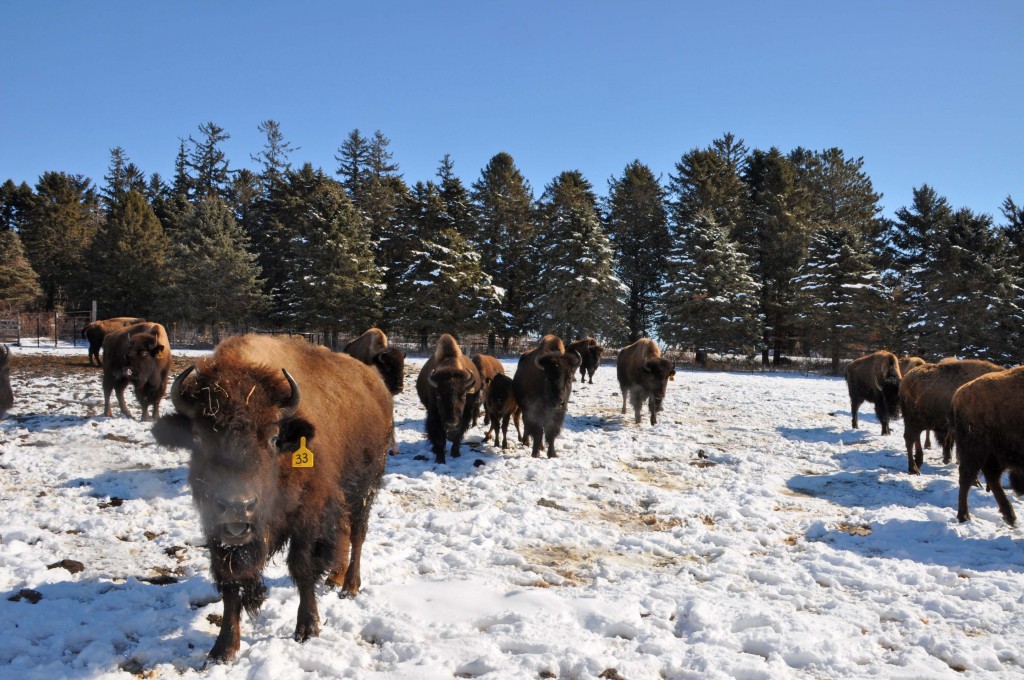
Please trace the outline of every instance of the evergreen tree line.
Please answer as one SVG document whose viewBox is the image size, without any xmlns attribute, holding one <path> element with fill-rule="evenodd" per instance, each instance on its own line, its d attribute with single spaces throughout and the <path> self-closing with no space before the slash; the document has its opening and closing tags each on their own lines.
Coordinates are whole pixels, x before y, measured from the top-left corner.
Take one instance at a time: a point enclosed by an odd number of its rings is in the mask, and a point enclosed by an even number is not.
<svg viewBox="0 0 1024 680">
<path fill-rule="evenodd" d="M 84 177 L 56 171 L 43 173 L 34 187 L 8 180 L 0 188 L 0 298 L 17 309 L 80 309 L 96 299 L 103 316 L 134 315 L 206 325 L 255 323 L 350 338 L 372 325 L 428 343 L 441 332 L 486 335 L 494 348 L 529 333 L 553 332 L 569 340 L 592 335 L 611 345 L 650 336 L 704 358 L 710 353 L 760 355 L 765 363 L 792 352 L 814 352 L 838 362 L 867 348 L 884 347 L 933 359 L 954 354 L 1017 364 L 1024 334 L 1024 209 L 1007 196 L 998 225 L 990 215 L 952 206 L 928 184 L 913 190 L 913 202 L 886 220 L 861 158 L 847 158 L 841 149 L 754 150 L 730 133 L 683 154 L 666 181 L 637 159 L 610 181 L 603 197 L 578 170 L 563 171 L 537 196 L 508 153 L 495 154 L 468 188 L 445 155 L 431 180 L 406 182 L 383 134 L 351 131 L 338 146 L 334 173 L 290 160 L 296 151 L 272 119 L 258 126 L 266 141 L 249 168 L 232 168 L 221 147 L 229 134 L 211 121 L 180 142 L 171 180 L 138 169 L 122 148 L 114 148 L 101 186 Z"/>
</svg>

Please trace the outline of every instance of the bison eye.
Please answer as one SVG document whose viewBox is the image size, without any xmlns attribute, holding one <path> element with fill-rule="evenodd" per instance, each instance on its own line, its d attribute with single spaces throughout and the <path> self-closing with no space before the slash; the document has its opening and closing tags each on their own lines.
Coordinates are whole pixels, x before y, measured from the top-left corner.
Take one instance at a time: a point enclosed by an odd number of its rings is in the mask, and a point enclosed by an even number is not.
<svg viewBox="0 0 1024 680">
<path fill-rule="evenodd" d="M 269 437 L 269 441 L 270 445 L 276 447 L 279 439 L 277 435 L 276 435 Z"/>
</svg>

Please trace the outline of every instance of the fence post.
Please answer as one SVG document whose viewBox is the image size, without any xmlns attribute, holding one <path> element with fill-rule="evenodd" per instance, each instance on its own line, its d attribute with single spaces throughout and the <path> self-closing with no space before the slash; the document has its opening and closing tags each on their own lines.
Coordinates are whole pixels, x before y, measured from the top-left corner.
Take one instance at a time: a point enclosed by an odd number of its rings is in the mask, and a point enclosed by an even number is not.
<svg viewBox="0 0 1024 680">
<path fill-rule="evenodd" d="M 92 299 L 91 311 L 91 315 L 90 322 L 95 322 L 97 319 L 97 301 Z"/>
<path fill-rule="evenodd" d="M 54 322 L 53 326 L 54 330 L 54 346 L 56 350 L 58 343 L 58 334 L 59 336 L 58 328 L 58 324 L 59 312 L 55 310 L 54 313 Z"/>
</svg>

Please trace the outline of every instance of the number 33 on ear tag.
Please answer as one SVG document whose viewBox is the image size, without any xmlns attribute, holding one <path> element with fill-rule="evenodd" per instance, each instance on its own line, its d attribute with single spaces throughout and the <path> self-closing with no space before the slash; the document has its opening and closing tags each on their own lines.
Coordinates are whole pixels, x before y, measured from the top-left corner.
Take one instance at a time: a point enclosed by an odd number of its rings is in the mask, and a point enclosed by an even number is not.
<svg viewBox="0 0 1024 680">
<path fill-rule="evenodd" d="M 310 468 L 314 467 L 314 454 L 306 446 L 306 438 L 301 436 L 300 443 L 300 447 L 293 453 L 292 460 L 292 468 Z"/>
</svg>

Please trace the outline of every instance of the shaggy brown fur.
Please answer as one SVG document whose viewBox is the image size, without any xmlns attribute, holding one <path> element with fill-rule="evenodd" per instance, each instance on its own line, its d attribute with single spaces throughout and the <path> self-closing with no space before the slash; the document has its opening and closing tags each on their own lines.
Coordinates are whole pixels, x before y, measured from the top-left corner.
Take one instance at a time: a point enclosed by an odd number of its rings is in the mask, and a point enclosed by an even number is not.
<svg viewBox="0 0 1024 680">
<path fill-rule="evenodd" d="M 858 429 L 858 409 L 865 400 L 874 404 L 876 415 L 880 421 L 883 435 L 891 433 L 890 418 L 899 418 L 899 386 L 902 376 L 897 357 L 890 352 L 882 350 L 855 360 L 850 363 L 846 371 L 846 381 L 851 402 L 852 424 L 853 429 Z"/>
<path fill-rule="evenodd" d="M 672 362 L 662 358 L 660 349 L 654 341 L 648 338 L 643 338 L 620 350 L 617 360 L 617 375 L 623 400 L 621 413 L 626 414 L 627 401 L 631 401 L 634 411 L 636 424 L 640 424 L 643 404 L 647 400 L 650 413 L 650 421 L 652 425 L 657 424 L 657 413 L 663 409 L 663 402 L 669 380 L 674 380 L 675 370 Z"/>
<path fill-rule="evenodd" d="M 954 393 L 963 385 L 984 374 L 1003 370 L 1002 366 L 979 360 L 960 360 L 935 364 L 926 364 L 913 369 L 903 376 L 899 389 L 900 406 L 905 427 L 904 434 L 907 452 L 909 474 L 919 474 L 923 459 L 923 452 L 920 441 L 921 431 L 935 430 L 937 441 L 942 443 L 943 464 L 950 464 L 953 441 L 950 435 L 950 410 Z"/>
<path fill-rule="evenodd" d="M 146 321 L 142 318 L 130 317 L 116 317 L 108 319 L 95 321 L 85 326 L 82 331 L 82 337 L 89 341 L 88 359 L 91 366 L 95 361 L 95 366 L 102 366 L 100 354 L 104 338 L 110 333 Z"/>
<path fill-rule="evenodd" d="M 446 440 L 451 442 L 451 457 L 459 457 L 461 440 L 470 423 L 480 394 L 482 381 L 476 366 L 464 356 L 458 344 L 450 334 L 443 334 L 439 339 L 434 353 L 423 366 L 416 382 L 417 393 L 427 412 L 426 421 L 426 433 L 434 454 L 436 463 L 445 463 Z"/>
<path fill-rule="evenodd" d="M 959 485 L 958 520 L 962 522 L 970 519 L 968 504 L 968 493 L 982 471 L 1005 521 L 1012 526 L 1017 518 L 1001 483 L 1002 472 L 1009 470 L 1010 487 L 1019 495 L 1024 493 L 1024 414 L 1024 365 L 1015 368 L 983 375 L 961 387 L 955 394 L 952 401 L 953 426 L 959 461 Z"/>
<path fill-rule="evenodd" d="M 190 448 L 189 481 L 210 551 L 212 577 L 223 597 L 224 609 L 220 632 L 209 656 L 214 661 L 229 661 L 239 650 L 241 609 L 254 617 L 264 599 L 263 570 L 269 558 L 288 545 L 287 567 L 300 595 L 294 638 L 300 642 L 320 634 L 315 584 L 328 573 L 327 584 L 341 587 L 344 595 L 356 595 L 361 585 L 360 561 L 370 513 L 385 468 L 386 448 L 392 425 L 392 397 L 374 370 L 349 356 L 293 338 L 251 335 L 226 338 L 214 352 L 177 377 L 171 396 L 178 413 L 161 418 L 152 430 L 160 444 Z M 312 467 L 293 467 L 293 461 L 303 436 L 312 455 Z"/>
<path fill-rule="evenodd" d="M 571 393 L 574 374 L 581 364 L 581 357 L 575 353 L 566 353 L 562 340 L 556 336 L 548 334 L 542 339 L 537 348 L 521 355 L 512 383 L 513 396 L 521 411 L 524 430 L 520 441 L 525 445 L 529 445 L 532 439 L 532 457 L 538 457 L 543 443 L 547 441 L 547 457 L 556 457 L 554 442 L 562 428 Z"/>
<path fill-rule="evenodd" d="M 124 391 L 128 384 L 132 385 L 142 410 L 141 420 L 150 419 L 146 412 L 152 407 L 152 419 L 159 417 L 159 405 L 166 392 L 172 361 L 171 350 L 165 328 L 159 323 L 143 322 L 108 334 L 103 340 L 103 376 L 104 416 L 112 417 L 110 400 L 111 390 L 115 391 L 121 413 L 132 418 L 124 399 Z"/>
<path fill-rule="evenodd" d="M 521 414 L 512 392 L 512 379 L 502 374 L 494 377 L 487 391 L 485 399 L 485 407 L 490 425 L 483 441 L 488 442 L 493 431 L 494 435 L 494 444 L 498 444 L 499 427 L 502 435 L 501 449 L 507 449 L 507 431 L 510 420 L 514 422 L 518 439 L 522 437 L 520 425 Z"/>
<path fill-rule="evenodd" d="M 482 382 L 481 392 L 474 411 L 472 419 L 472 425 L 476 427 L 479 414 L 483 405 L 486 400 L 491 382 L 496 375 L 504 375 L 504 368 L 499 360 L 489 355 L 479 353 L 472 356 L 472 362 L 476 366 L 481 378 Z M 483 425 L 487 426 L 489 422 L 488 412 L 484 409 L 484 416 Z"/>
</svg>

